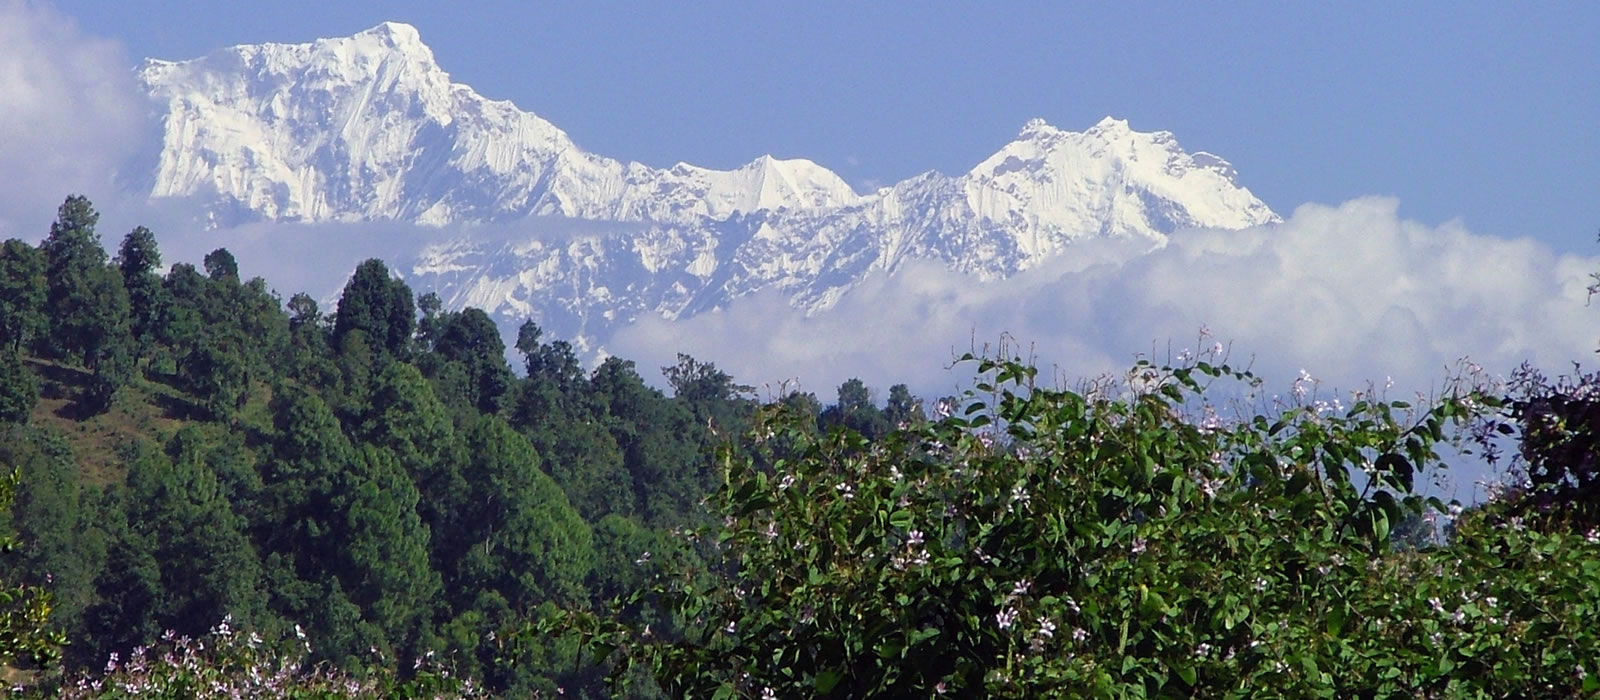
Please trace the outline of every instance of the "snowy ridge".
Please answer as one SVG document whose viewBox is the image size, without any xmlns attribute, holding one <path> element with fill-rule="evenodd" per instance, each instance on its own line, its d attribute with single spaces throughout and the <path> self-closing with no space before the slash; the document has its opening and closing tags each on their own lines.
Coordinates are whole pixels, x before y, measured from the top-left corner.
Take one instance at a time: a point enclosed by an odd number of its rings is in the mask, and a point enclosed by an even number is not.
<svg viewBox="0 0 1600 700">
<path fill-rule="evenodd" d="M 559 128 L 509 102 L 486 99 L 464 85 L 452 83 L 412 26 L 386 22 L 354 36 L 296 44 L 242 45 L 186 62 L 146 61 L 138 76 L 164 110 L 164 142 L 150 189 L 154 197 L 197 196 L 214 198 L 209 212 L 214 225 L 226 226 L 253 220 L 397 220 L 427 224 L 514 219 L 534 215 L 623 220 L 715 217 L 757 209 L 829 207 L 852 204 L 857 196 L 840 177 L 808 161 L 761 158 L 738 170 L 723 172 L 681 165 L 665 171 L 585 153 Z"/>
<path fill-rule="evenodd" d="M 507 236 L 445 235 L 419 250 L 395 250 L 388 257 L 417 289 L 436 289 L 450 306 L 481 306 L 510 326 L 528 317 L 595 350 L 613 328 L 647 313 L 676 319 L 719 308 L 757 290 L 776 289 L 808 312 L 828 308 L 870 272 L 895 272 L 908 259 L 931 259 L 986 280 L 1041 265 L 1085 237 L 1115 237 L 1158 247 L 1172 231 L 1193 227 L 1242 228 L 1279 221 L 1278 216 L 1240 184 L 1232 166 L 1217 155 L 1185 152 L 1170 132 L 1134 132 L 1126 122 L 1108 118 L 1081 132 L 1064 131 L 1037 119 L 1027 122 L 1015 139 L 959 177 L 930 172 L 866 194 L 856 193 L 840 176 L 809 160 L 762 157 L 736 170 L 718 171 L 680 163 L 664 170 L 589 154 L 549 121 L 451 81 L 412 26 L 386 23 L 353 36 L 296 44 L 239 45 L 185 62 L 147 61 L 138 74 L 164 113 L 164 142 L 150 184 L 150 196 L 200 199 L 214 227 L 253 221 L 400 221 L 432 226 L 473 222 L 510 222 Z M 613 223 L 575 238 L 547 235 L 563 218 Z"/>
</svg>

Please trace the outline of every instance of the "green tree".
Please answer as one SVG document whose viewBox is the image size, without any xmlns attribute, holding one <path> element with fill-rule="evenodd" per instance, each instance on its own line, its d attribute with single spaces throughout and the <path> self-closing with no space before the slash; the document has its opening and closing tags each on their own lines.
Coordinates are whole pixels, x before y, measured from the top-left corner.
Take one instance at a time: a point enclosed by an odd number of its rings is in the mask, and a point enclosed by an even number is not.
<svg viewBox="0 0 1600 700">
<path fill-rule="evenodd" d="M 417 508 L 427 523 L 435 529 L 447 526 L 450 505 L 461 498 L 465 483 L 458 465 L 463 461 L 458 449 L 459 443 L 448 413 L 419 371 L 409 364 L 396 362 L 386 367 L 375 383 L 368 409 L 361 422 L 359 434 L 366 443 L 391 450 L 422 496 Z"/>
<path fill-rule="evenodd" d="M 221 282 L 231 282 L 237 284 L 240 280 L 237 263 L 233 255 L 226 248 L 218 248 L 205 255 L 202 262 L 207 275 L 212 281 Z"/>
<path fill-rule="evenodd" d="M 20 354 L 13 348 L 0 349 L 0 424 L 10 423 L 21 424 L 28 422 L 39 397 L 39 384 L 33 373 L 25 364 Z"/>
<path fill-rule="evenodd" d="M 54 621 L 60 629 L 78 633 L 85 610 L 94 600 L 92 582 L 106 555 L 105 541 L 91 507 L 85 504 L 94 491 L 81 485 L 83 479 L 67 440 L 35 430 L 0 427 L 0 463 L 15 464 L 23 477 L 15 492 L 15 502 L 8 515 L 12 517 L 22 544 L 6 564 L 28 574 L 28 582 L 50 588 L 54 602 Z"/>
<path fill-rule="evenodd" d="M 263 480 L 268 517 L 260 538 L 266 550 L 284 555 L 292 563 L 295 574 L 302 580 L 319 581 L 338 556 L 340 521 L 338 496 L 343 474 L 355 468 L 356 456 L 334 415 L 317 396 L 303 389 L 286 386 L 272 400 L 274 427 L 270 456 L 264 465 Z"/>
<path fill-rule="evenodd" d="M 514 609 L 527 610 L 546 600 L 574 602 L 582 598 L 582 585 L 593 564 L 592 534 L 555 483 L 539 469 L 539 458 L 527 441 L 497 417 L 485 417 L 472 426 L 464 436 L 468 458 L 465 477 L 469 488 L 465 501 L 458 505 L 456 526 L 465 536 L 466 548 L 458 553 L 457 577 L 464 590 L 492 589 L 504 596 Z"/>
<path fill-rule="evenodd" d="M 207 281 L 192 264 L 177 263 L 172 265 L 163 281 L 163 287 L 168 303 L 162 308 L 157 326 L 157 336 L 159 341 L 168 348 L 174 365 L 172 374 L 181 375 L 190 355 L 199 345 L 209 325 L 204 311 L 207 301 Z"/>
<path fill-rule="evenodd" d="M 430 625 L 442 589 L 439 574 L 430 566 L 429 530 L 418 515 L 419 491 L 389 450 L 368 445 L 362 448 L 359 465 L 341 492 L 345 516 L 342 552 L 345 563 L 340 577 L 353 602 L 363 609 L 363 619 L 377 626 L 390 643 L 414 655 L 426 651 L 415 646 Z"/>
<path fill-rule="evenodd" d="M 115 260 L 129 297 L 132 318 L 131 329 L 136 345 L 136 356 L 143 356 L 155 341 L 158 327 L 166 302 L 165 290 L 156 270 L 162 263 L 155 235 L 147 228 L 140 226 L 133 229 L 124 237 Z"/>
<path fill-rule="evenodd" d="M 154 616 L 161 626 L 195 636 L 230 615 L 243 624 L 261 624 L 266 608 L 258 557 L 246 533 L 246 522 L 234 511 L 226 490 L 198 451 L 183 451 L 175 462 L 158 450 L 143 450 L 128 466 L 127 486 L 129 529 L 138 536 L 120 546 L 144 546 L 158 564 L 160 597 Z"/>
<path fill-rule="evenodd" d="M 1600 636 L 1586 620 L 1600 595 L 1591 583 L 1600 535 L 1548 534 L 1466 513 L 1449 547 L 1395 550 L 1391 525 L 1444 505 L 1413 490 L 1416 474 L 1438 466 L 1443 438 L 1501 402 L 1469 382 L 1451 382 L 1427 408 L 1365 399 L 1338 413 L 1311 404 L 1267 409 L 1223 426 L 1205 420 L 1208 386 L 1254 389 L 1253 377 L 1209 365 L 1135 367 L 1127 383 L 1086 395 L 1038 386 L 1033 369 L 1016 361 L 978 360 L 979 389 L 964 397 L 970 411 L 872 441 L 845 429 L 819 439 L 790 415 L 762 415 L 751 438 L 762 452 L 798 443 L 800 456 L 771 471 L 779 455 L 729 460 L 726 482 L 712 502 L 722 521 L 698 534 L 719 544 L 701 567 L 669 566 L 647 589 L 623 599 L 612 623 L 578 612 L 569 627 L 591 637 L 593 652 L 618 652 L 616 676 L 644 667 L 674 696 L 1011 697 L 1200 697 L 1583 696 L 1600 690 L 1587 669 L 1600 651 Z M 631 611 L 658 600 L 683 623 L 669 634 L 653 633 Z"/>
<path fill-rule="evenodd" d="M 513 376 L 505 361 L 505 347 L 497 327 L 484 311 L 474 308 L 469 308 L 459 313 L 452 314 L 445 323 L 434 346 L 434 351 L 444 362 L 457 364 L 465 371 L 467 399 L 481 413 L 498 413 L 502 399 L 512 384 Z"/>
<path fill-rule="evenodd" d="M 366 333 L 375 350 L 389 356 L 403 354 L 411 342 L 415 319 L 415 309 L 412 293 L 404 282 L 392 277 L 388 268 L 380 259 L 369 259 L 359 265 L 344 288 L 335 317 L 332 342 L 338 347 L 349 331 L 360 330 Z"/>
<path fill-rule="evenodd" d="M 748 398 L 755 388 L 735 383 L 730 375 L 716 368 L 714 364 L 701 362 L 688 355 L 679 353 L 677 366 L 662 367 L 662 372 L 673 389 L 675 399 L 688 405 L 700 423 L 708 424 L 712 429 L 729 438 L 742 434 L 747 427 L 749 418 L 756 404 Z"/>
<path fill-rule="evenodd" d="M 602 412 L 602 420 L 623 452 L 635 495 L 645 522 L 659 526 L 679 525 L 698 520 L 702 515 L 699 501 L 714 488 L 715 474 L 711 468 L 709 454 L 702 449 L 706 442 L 706 429 L 685 406 L 667 399 L 661 392 L 646 385 L 635 370 L 632 362 L 611 356 L 598 367 L 590 381 L 594 398 Z"/>
<path fill-rule="evenodd" d="M 883 417 L 888 425 L 901 429 L 920 424 L 926 420 L 921 403 L 912 396 L 906 384 L 897 384 L 891 386 L 883 413 Z"/>
<path fill-rule="evenodd" d="M 285 374 L 307 385 L 329 387 L 338 385 L 340 378 L 329 344 L 328 320 L 319 310 L 317 303 L 308 295 L 302 292 L 294 295 L 289 301 L 287 307 L 290 314 L 289 323 L 288 357 Z"/>
<path fill-rule="evenodd" d="M 416 310 L 422 315 L 416 325 L 416 339 L 422 351 L 431 351 L 434 343 L 440 333 L 445 316 L 442 312 L 443 303 L 437 293 L 430 291 L 419 296 L 416 301 Z"/>
<path fill-rule="evenodd" d="M 14 579 L 12 569 L 0 573 L 0 664 L 11 665 L 25 660 L 41 665 L 48 663 L 58 656 L 66 638 L 50 626 L 52 604 L 49 592 L 41 588 L 23 583 Z M 15 470 L 0 476 L 0 513 L 9 510 L 19 475 Z M 10 552 L 18 545 L 15 537 L 8 532 L 0 531 L 0 553 Z"/>
<path fill-rule="evenodd" d="M 887 431 L 889 424 L 882 411 L 877 408 L 872 398 L 871 391 L 859 378 L 851 378 L 839 386 L 837 403 L 823 411 L 820 417 L 822 427 L 842 427 L 859 433 L 869 438 L 873 438 Z"/>
<path fill-rule="evenodd" d="M 8 239 L 0 248 L 0 343 L 8 346 L 14 351 L 20 351 L 22 347 L 48 328 L 48 320 L 44 308 L 47 296 L 46 271 L 46 259 L 40 250 L 18 239 Z"/>
<path fill-rule="evenodd" d="M 96 374 L 84 397 L 90 410 L 102 410 L 108 406 L 115 392 L 133 377 L 133 361 L 129 298 L 120 276 L 107 266 L 105 252 L 94 229 L 99 217 L 88 200 L 81 196 L 71 196 L 63 203 L 43 245 L 47 266 L 47 300 L 51 328 L 46 348 L 56 357 L 78 359 Z"/>
</svg>

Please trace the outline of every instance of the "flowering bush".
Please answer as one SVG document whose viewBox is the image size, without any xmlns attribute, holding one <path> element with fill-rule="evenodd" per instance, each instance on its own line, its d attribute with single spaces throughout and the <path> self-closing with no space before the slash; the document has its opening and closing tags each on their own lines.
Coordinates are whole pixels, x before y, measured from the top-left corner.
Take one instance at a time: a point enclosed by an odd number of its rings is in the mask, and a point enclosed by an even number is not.
<svg viewBox="0 0 1600 700">
<path fill-rule="evenodd" d="M 277 698 L 318 699 L 383 697 L 396 698 L 464 698 L 488 696 L 472 681 L 453 678 L 451 672 L 430 654 L 413 664 L 413 677 L 403 681 L 394 677 L 381 662 L 364 674 L 351 674 L 323 665 L 308 665 L 311 646 L 297 625 L 295 639 L 271 645 L 255 633 L 233 630 L 229 619 L 223 621 L 197 640 L 168 631 L 155 646 L 134 648 L 126 657 L 114 652 L 107 660 L 102 673 L 72 675 L 38 688 L 13 687 L 12 692 L 24 696 L 74 698 Z"/>
<path fill-rule="evenodd" d="M 725 485 L 713 500 L 723 524 L 697 536 L 718 545 L 705 568 L 659 571 L 652 586 L 617 602 L 615 615 L 574 614 L 541 630 L 575 629 L 623 680 L 642 666 L 668 694 L 703 697 L 918 696 L 1392 696 L 1571 696 L 1600 691 L 1600 639 L 1593 624 L 1600 610 L 1600 535 L 1539 534 L 1500 524 L 1490 511 L 1464 514 L 1449 546 L 1396 550 L 1389 535 L 1402 520 L 1459 509 L 1418 494 L 1414 480 L 1443 466 L 1435 449 L 1462 425 L 1501 404 L 1465 378 L 1425 407 L 1388 399 L 1378 390 L 1355 393 L 1349 406 L 1317 395 L 1316 380 L 1303 375 L 1285 402 L 1257 397 L 1254 378 L 1229 367 L 1219 348 L 1170 368 L 1141 363 L 1118 382 L 1102 381 L 1071 391 L 1038 386 L 1034 369 L 1018 361 L 974 358 L 980 381 L 964 400 L 936 407 L 936 423 L 904 427 L 874 442 L 843 430 L 816 438 L 777 406 L 754 428 L 754 458 L 724 457 Z M 652 631 L 620 613 L 656 604 L 676 615 L 676 626 Z M 1219 389 L 1238 398 L 1224 406 L 1211 402 Z"/>
</svg>

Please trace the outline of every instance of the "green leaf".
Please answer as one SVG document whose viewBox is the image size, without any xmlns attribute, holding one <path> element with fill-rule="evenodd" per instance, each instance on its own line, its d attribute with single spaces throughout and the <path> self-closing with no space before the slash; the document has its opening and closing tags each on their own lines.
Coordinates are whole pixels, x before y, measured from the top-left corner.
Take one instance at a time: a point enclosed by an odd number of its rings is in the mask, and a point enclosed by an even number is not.
<svg viewBox="0 0 1600 700">
<path fill-rule="evenodd" d="M 839 671 L 830 669 L 821 672 L 817 676 L 814 682 L 814 686 L 818 694 L 825 695 L 831 693 L 833 690 L 843 678 L 843 674 Z"/>
<path fill-rule="evenodd" d="M 1326 623 L 1326 629 L 1329 635 L 1338 636 L 1344 626 L 1347 616 L 1347 611 L 1344 606 L 1336 606 L 1329 611 Z"/>
<path fill-rule="evenodd" d="M 1178 675 L 1187 685 L 1192 687 L 1196 684 L 1198 676 L 1194 668 L 1187 665 L 1176 670 Z"/>
</svg>

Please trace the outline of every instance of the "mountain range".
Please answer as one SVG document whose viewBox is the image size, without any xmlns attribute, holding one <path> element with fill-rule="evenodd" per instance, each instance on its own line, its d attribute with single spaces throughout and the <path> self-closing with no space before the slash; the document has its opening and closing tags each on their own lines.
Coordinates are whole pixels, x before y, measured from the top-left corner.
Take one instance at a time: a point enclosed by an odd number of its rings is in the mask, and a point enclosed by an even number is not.
<svg viewBox="0 0 1600 700">
<path fill-rule="evenodd" d="M 160 152 L 139 184 L 154 199 L 181 198 L 195 203 L 205 224 L 220 229 L 253 222 L 403 222 L 437 230 L 420 244 L 409 239 L 384 255 L 414 289 L 437 291 L 449 307 L 481 307 L 510 327 L 529 317 L 588 352 L 600 351 L 612 330 L 647 313 L 676 320 L 723 307 L 748 294 L 773 289 L 809 313 L 829 308 L 869 274 L 894 274 L 909 260 L 929 259 L 982 280 L 1000 279 L 1069 254 L 1074 241 L 1105 236 L 1160 247 L 1171 233 L 1188 228 L 1245 228 L 1281 220 L 1241 184 L 1229 162 L 1210 153 L 1184 151 L 1170 132 L 1139 132 L 1109 117 L 1079 133 L 1029 120 L 1013 140 L 960 176 L 929 172 L 871 192 L 858 192 L 837 174 L 809 160 L 760 157 L 736 170 L 715 170 L 682 163 L 663 169 L 586 152 L 557 126 L 509 102 L 489 99 L 450 79 L 412 26 L 389 22 L 348 37 L 293 44 L 240 45 L 187 61 L 147 60 L 137 71 L 162 121 Z"/>
</svg>

